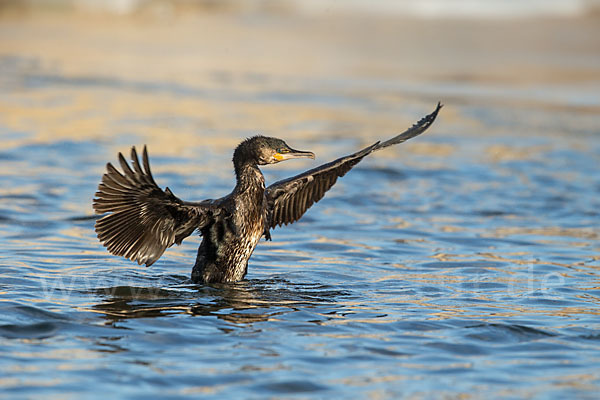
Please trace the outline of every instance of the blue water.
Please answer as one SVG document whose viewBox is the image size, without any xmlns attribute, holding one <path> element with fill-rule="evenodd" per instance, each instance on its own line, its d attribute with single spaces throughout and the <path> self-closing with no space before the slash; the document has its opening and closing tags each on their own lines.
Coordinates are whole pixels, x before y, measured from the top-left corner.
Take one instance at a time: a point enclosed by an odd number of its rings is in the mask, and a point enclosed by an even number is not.
<svg viewBox="0 0 600 400">
<path fill-rule="evenodd" d="M 429 132 L 403 145 L 374 154 L 349 173 L 296 224 L 272 231 L 273 242 L 261 242 L 251 259 L 246 281 L 227 285 L 194 285 L 188 280 L 200 239 L 195 236 L 169 251 L 150 269 L 108 254 L 95 237 L 91 202 L 106 162 L 116 162 L 116 153 L 147 142 L 156 181 L 188 201 L 225 195 L 233 186 L 230 155 L 235 143 L 252 133 L 247 124 L 258 119 L 265 133 L 282 135 L 292 147 L 316 151 L 317 160 L 264 167 L 267 181 L 272 182 L 346 154 L 395 132 L 368 127 L 383 119 L 398 118 L 398 132 L 433 109 L 436 84 L 410 87 L 414 98 L 381 98 L 378 80 L 342 83 L 334 76 L 316 88 L 307 77 L 305 90 L 256 86 L 253 90 L 207 87 L 171 81 L 64 75 L 14 57 L 0 62 L 3 85 L 0 132 L 0 309 L 0 398 L 310 398 L 595 398 L 600 388 L 600 147 L 599 114 L 571 103 L 572 91 L 556 91 L 551 105 L 506 89 L 506 98 L 523 100 L 526 106 L 476 100 L 496 97 L 496 91 L 472 98 L 472 84 L 445 83 L 446 106 Z M 187 101 L 233 108 L 230 118 L 239 120 L 239 129 L 219 128 L 208 114 L 190 115 L 186 110 Z M 299 116 L 282 131 L 278 118 L 250 117 L 240 104 L 248 102 Z M 123 98 L 139 101 L 126 112 L 106 113 L 106 105 Z M 171 102 L 176 106 L 160 113 L 153 110 Z M 350 95 L 340 87 L 354 84 L 357 90 Z"/>
</svg>

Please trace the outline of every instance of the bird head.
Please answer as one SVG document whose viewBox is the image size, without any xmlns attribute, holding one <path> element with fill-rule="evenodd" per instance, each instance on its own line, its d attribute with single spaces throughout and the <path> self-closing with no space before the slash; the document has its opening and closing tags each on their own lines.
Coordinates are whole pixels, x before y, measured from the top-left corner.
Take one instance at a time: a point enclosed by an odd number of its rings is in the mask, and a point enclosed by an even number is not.
<svg viewBox="0 0 600 400">
<path fill-rule="evenodd" d="M 254 160 L 259 165 L 274 164 L 283 161 L 296 158 L 315 158 L 315 154 L 308 151 L 302 151 L 293 149 L 282 140 L 277 138 L 261 136 L 256 136 L 247 139 L 239 145 L 234 154 L 234 162 L 237 157 L 243 157 Z"/>
</svg>

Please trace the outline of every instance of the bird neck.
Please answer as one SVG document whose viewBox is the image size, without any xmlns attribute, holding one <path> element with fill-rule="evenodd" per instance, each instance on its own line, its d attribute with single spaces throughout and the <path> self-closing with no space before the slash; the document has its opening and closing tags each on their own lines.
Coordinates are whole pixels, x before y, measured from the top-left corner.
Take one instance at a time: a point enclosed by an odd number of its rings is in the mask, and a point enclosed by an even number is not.
<svg viewBox="0 0 600 400">
<path fill-rule="evenodd" d="M 256 152 L 252 144 L 252 138 L 244 141 L 238 145 L 234 152 L 232 161 L 233 161 L 237 181 L 235 190 L 242 193 L 249 189 L 259 189 L 261 198 L 265 187 L 265 183 L 264 178 L 258 166 L 258 161 L 256 156 Z"/>
<path fill-rule="evenodd" d="M 242 192 L 248 189 L 253 189 L 257 188 L 259 189 L 264 190 L 265 186 L 264 176 L 258 167 L 256 163 L 250 162 L 238 162 L 234 161 L 234 164 L 236 176 L 236 190 Z"/>
</svg>

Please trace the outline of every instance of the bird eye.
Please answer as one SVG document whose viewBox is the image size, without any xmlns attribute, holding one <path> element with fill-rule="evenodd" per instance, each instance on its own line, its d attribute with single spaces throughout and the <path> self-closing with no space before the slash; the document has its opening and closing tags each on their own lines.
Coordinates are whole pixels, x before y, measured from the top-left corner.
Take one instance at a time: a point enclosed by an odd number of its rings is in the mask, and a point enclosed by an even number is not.
<svg viewBox="0 0 600 400">
<path fill-rule="evenodd" d="M 287 153 L 290 151 L 286 148 L 280 148 L 276 151 L 281 154 L 285 153 Z"/>
</svg>

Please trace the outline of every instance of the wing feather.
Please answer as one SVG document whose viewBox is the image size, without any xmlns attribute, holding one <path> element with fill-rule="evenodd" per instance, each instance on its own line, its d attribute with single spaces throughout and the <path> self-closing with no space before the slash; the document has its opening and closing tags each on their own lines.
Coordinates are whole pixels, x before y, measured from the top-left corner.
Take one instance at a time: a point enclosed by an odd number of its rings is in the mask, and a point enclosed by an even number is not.
<svg viewBox="0 0 600 400">
<path fill-rule="evenodd" d="M 433 124 L 442 105 L 438 103 L 436 110 L 424 117 L 404 132 L 384 142 L 377 142 L 353 154 L 338 159 L 310 170 L 294 177 L 279 181 L 271 185 L 266 189 L 266 193 L 269 216 L 269 229 L 295 222 L 315 203 L 322 199 L 326 192 L 336 183 L 337 179 L 343 176 L 366 156 L 373 152 L 405 141 L 419 135 L 425 131 Z"/>
<path fill-rule="evenodd" d="M 185 202 L 173 195 L 170 190 L 164 191 L 157 186 L 151 173 L 146 145 L 144 146 L 141 164 L 135 146 L 131 151 L 131 167 L 120 152 L 118 158 L 122 173 L 109 162 L 106 167 L 107 171 L 103 176 L 93 203 L 94 210 L 98 213 L 109 213 L 96 221 L 95 229 L 99 239 L 112 254 L 119 255 L 150 267 L 166 250 L 175 243 L 179 243 L 196 229 L 200 229 L 210 220 L 211 216 L 216 210 L 211 201 L 196 203 Z"/>
</svg>

